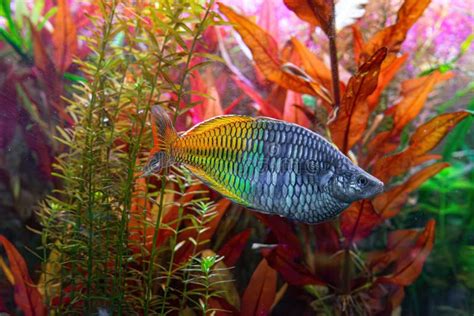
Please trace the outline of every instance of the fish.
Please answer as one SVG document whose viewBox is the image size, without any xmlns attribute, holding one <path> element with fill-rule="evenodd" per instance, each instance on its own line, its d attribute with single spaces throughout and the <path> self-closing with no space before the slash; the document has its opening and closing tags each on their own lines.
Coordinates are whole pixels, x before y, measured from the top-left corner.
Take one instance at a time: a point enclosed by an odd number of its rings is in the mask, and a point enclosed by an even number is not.
<svg viewBox="0 0 474 316">
<path fill-rule="evenodd" d="M 181 134 L 177 133 L 166 110 L 159 106 L 154 106 L 151 111 L 156 123 L 154 134 L 158 143 L 150 152 L 149 159 L 143 169 L 143 176 L 148 176 L 170 166 L 177 164 L 182 165 L 208 186 L 232 201 L 257 212 L 281 216 L 297 222 L 315 224 L 329 220 L 337 216 L 353 202 L 363 199 L 369 199 L 384 191 L 384 183 L 356 165 L 332 144 L 320 135 L 302 126 L 271 118 L 239 115 L 225 115 L 213 117 L 194 126 Z"/>
</svg>

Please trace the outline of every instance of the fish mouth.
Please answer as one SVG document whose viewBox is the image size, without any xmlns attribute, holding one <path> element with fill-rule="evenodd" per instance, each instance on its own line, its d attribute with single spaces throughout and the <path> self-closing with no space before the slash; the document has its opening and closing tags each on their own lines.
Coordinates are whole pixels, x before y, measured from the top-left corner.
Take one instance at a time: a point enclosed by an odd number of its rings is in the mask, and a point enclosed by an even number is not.
<svg viewBox="0 0 474 316">
<path fill-rule="evenodd" d="M 374 196 L 384 192 L 385 190 L 385 186 L 383 182 L 377 179 L 377 183 L 375 187 L 374 194 Z"/>
</svg>

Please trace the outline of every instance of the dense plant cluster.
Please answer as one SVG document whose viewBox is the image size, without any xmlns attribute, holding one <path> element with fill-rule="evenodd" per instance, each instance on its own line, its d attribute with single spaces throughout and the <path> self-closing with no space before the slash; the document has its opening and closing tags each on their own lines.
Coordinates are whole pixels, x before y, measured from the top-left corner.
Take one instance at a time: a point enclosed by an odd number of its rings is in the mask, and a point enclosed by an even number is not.
<svg viewBox="0 0 474 316">
<path fill-rule="evenodd" d="M 462 145 L 447 145 L 443 156 L 431 152 L 458 123 L 463 124 L 453 135 L 461 140 L 470 128 L 469 110 L 429 112 L 423 110 L 434 88 L 456 75 L 445 67 L 434 67 L 420 76 L 401 81 L 396 78 L 410 55 L 399 53 L 408 32 L 429 5 L 429 0 L 404 0 L 393 23 L 366 37 L 360 12 L 341 21 L 333 1 L 284 0 L 280 5 L 295 13 L 311 40 L 293 37 L 282 44 L 270 10 L 276 4 L 267 0 L 258 23 L 226 4 L 194 0 L 157 2 L 117 0 L 81 5 L 80 14 L 73 14 L 73 2 L 59 0 L 55 6 L 48 2 L 12 11 L 7 1 L 1 1 L 0 16 L 6 17 L 6 27 L 0 29 L 0 36 L 18 58 L 16 65 L 0 59 L 0 68 L 8 74 L 1 83 L 7 115 L 0 122 L 7 132 L 0 135 L 0 148 L 14 145 L 15 139 L 25 139 L 34 155 L 38 169 L 56 188 L 40 205 L 37 212 L 40 225 L 41 246 L 36 252 L 42 261 L 38 282 L 32 280 L 25 261 L 10 241 L 0 235 L 8 261 L 0 260 L 0 266 L 14 290 L 15 305 L 26 315 L 68 314 L 204 314 L 233 314 L 248 315 L 317 313 L 323 315 L 387 315 L 400 308 L 407 288 L 417 280 L 436 242 L 437 227 L 441 224 L 442 251 L 447 251 L 448 243 L 464 242 L 456 251 L 462 259 L 449 265 L 458 279 L 472 288 L 470 263 L 472 215 L 461 212 L 468 224 L 451 240 L 446 231 L 448 214 L 460 212 L 446 202 L 428 196 L 418 204 L 410 203 L 410 197 L 424 182 L 420 196 L 428 195 L 440 175 L 452 175 L 447 162 Z M 145 179 L 140 172 L 158 138 L 151 110 L 156 104 L 166 109 L 179 132 L 213 116 L 233 113 L 268 116 L 308 127 L 327 137 L 348 157 L 386 183 L 386 191 L 373 199 L 354 202 L 339 218 L 313 226 L 295 223 L 280 217 L 250 212 L 213 192 L 182 167 L 175 167 Z M 311 47 L 317 38 L 326 55 L 316 55 Z M 7 178 L 14 179 L 20 171 L 8 167 Z M 424 217 L 416 222 L 410 221 L 410 215 L 423 212 Z M 473 204 L 472 194 L 463 203 L 466 210 Z M 9 309 L 0 297 L 0 312 Z M 337 39 L 348 50 L 337 50 Z M 470 41 L 466 41 L 460 53 L 467 51 Z"/>
</svg>

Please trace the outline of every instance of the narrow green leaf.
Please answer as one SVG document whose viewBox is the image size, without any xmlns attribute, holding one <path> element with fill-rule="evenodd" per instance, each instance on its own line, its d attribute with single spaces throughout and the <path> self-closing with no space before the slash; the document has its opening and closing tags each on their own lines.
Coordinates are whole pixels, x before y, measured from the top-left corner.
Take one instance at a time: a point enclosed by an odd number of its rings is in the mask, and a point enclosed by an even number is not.
<svg viewBox="0 0 474 316">
<path fill-rule="evenodd" d="M 31 12 L 30 19 L 33 25 L 35 25 L 38 23 L 41 16 L 41 13 L 44 7 L 45 1 L 46 0 L 37 0 L 33 2 L 34 4 Z"/>
<path fill-rule="evenodd" d="M 38 31 L 42 30 L 47 21 L 53 16 L 57 13 L 58 9 L 57 7 L 53 7 L 47 12 L 38 24 L 37 29 Z"/>
<path fill-rule="evenodd" d="M 83 82 L 87 82 L 87 79 L 79 75 L 77 75 L 67 72 L 64 73 L 64 78 L 71 81 L 76 83 Z"/>
<path fill-rule="evenodd" d="M 470 34 L 466 39 L 461 45 L 460 50 L 460 54 L 465 54 L 469 49 L 471 45 L 474 40 L 474 34 Z"/>
</svg>

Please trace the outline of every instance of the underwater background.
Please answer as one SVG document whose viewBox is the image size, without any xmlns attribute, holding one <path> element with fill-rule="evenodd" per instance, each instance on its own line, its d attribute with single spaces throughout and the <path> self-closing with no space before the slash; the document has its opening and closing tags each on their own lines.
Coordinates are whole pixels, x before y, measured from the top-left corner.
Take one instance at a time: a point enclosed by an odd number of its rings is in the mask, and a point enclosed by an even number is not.
<svg viewBox="0 0 474 316">
<path fill-rule="evenodd" d="M 9 315 L 472 315 L 474 311 L 474 97 L 474 2 L 470 0 L 354 0 L 280 0 L 234 1 L 166 0 L 150 1 L 0 0 L 0 312 Z M 307 225 L 281 217 L 257 213 L 230 201 L 198 180 L 185 166 L 174 166 L 144 178 L 141 173 L 157 145 L 155 105 L 167 111 L 175 129 L 180 133 L 212 117 L 228 114 L 272 117 L 311 129 L 330 141 L 355 164 L 385 182 L 385 193 L 352 203 L 340 216 L 321 224 Z"/>
</svg>

